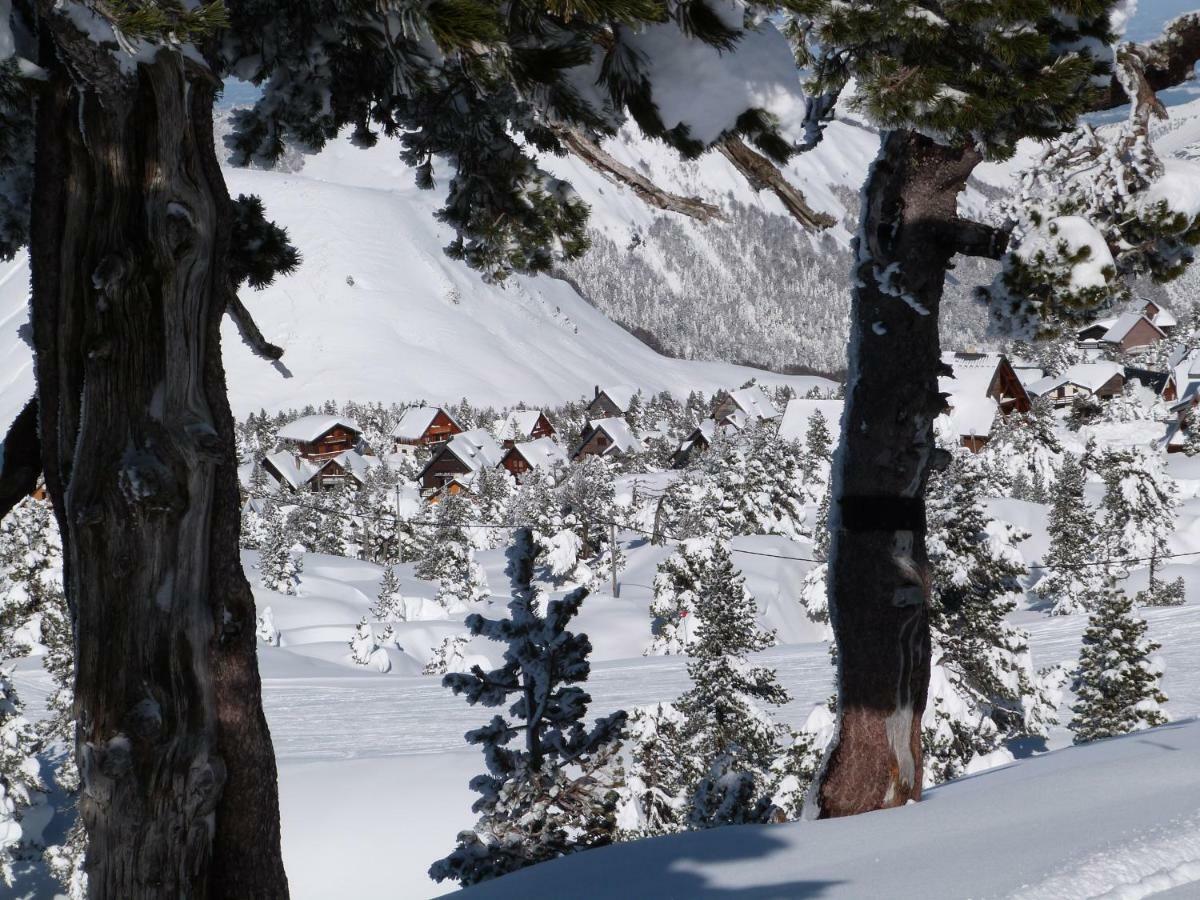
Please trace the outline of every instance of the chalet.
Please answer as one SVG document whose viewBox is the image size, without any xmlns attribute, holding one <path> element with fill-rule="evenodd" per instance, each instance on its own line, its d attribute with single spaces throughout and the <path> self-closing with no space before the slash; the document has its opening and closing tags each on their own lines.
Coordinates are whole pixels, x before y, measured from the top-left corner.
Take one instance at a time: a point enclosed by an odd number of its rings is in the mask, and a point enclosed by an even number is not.
<svg viewBox="0 0 1200 900">
<path fill-rule="evenodd" d="M 336 456 L 317 459 L 308 459 L 284 450 L 269 455 L 260 462 L 261 467 L 280 489 L 291 492 L 317 492 L 333 490 L 346 486 L 355 490 L 362 486 L 373 463 L 371 459 L 354 450 L 346 451 Z"/>
<path fill-rule="evenodd" d="M 945 438 L 956 441 L 976 453 L 988 442 L 996 417 L 1014 412 L 1028 412 L 1032 406 L 1030 394 L 1006 356 L 994 353 L 946 352 L 942 354 L 942 362 L 950 373 L 939 377 L 939 389 L 947 398 L 948 412 L 944 418 L 939 419 L 938 428 Z"/>
<path fill-rule="evenodd" d="M 624 419 L 615 417 L 589 421 L 582 434 L 579 446 L 572 455 L 572 459 L 577 461 L 587 456 L 599 456 L 604 457 L 621 456 L 640 452 L 643 448 L 640 442 L 633 434 Z"/>
<path fill-rule="evenodd" d="M 498 438 L 504 448 L 511 448 L 519 443 L 530 442 L 542 438 L 555 438 L 558 434 L 549 419 L 539 410 L 518 410 L 510 413 L 499 429 Z"/>
<path fill-rule="evenodd" d="M 730 392 L 722 392 L 714 407 L 712 417 L 720 426 L 728 426 L 740 430 L 750 421 L 772 420 L 779 417 L 779 412 L 759 387 L 755 386 Z"/>
<path fill-rule="evenodd" d="M 1125 384 L 1125 373 L 1121 364 L 1110 362 L 1080 363 L 1070 367 L 1058 376 L 1048 376 L 1030 386 L 1030 392 L 1040 397 L 1050 397 L 1055 407 L 1069 406 L 1076 399 L 1094 398 L 1106 401 L 1121 393 Z"/>
<path fill-rule="evenodd" d="M 277 436 L 279 441 L 295 455 L 310 462 L 331 459 L 347 452 L 363 453 L 367 450 L 361 431 L 354 421 L 331 415 L 312 415 L 299 418 L 280 429 Z"/>
<path fill-rule="evenodd" d="M 718 425 L 714 419 L 706 419 L 697 426 L 678 446 L 670 459 L 674 468 L 683 468 L 690 464 L 693 459 L 709 449 L 718 430 Z"/>
<path fill-rule="evenodd" d="M 447 487 L 453 481 L 457 481 L 460 487 L 467 487 L 483 468 L 494 468 L 500 464 L 504 452 L 493 437 L 483 428 L 456 434 L 435 451 L 433 457 L 417 477 L 425 496 L 429 496 Z"/>
<path fill-rule="evenodd" d="M 786 407 L 779 428 L 780 440 L 804 442 L 806 438 L 811 417 L 818 412 L 823 416 L 832 437 L 837 440 L 844 404 L 844 400 L 830 399 L 792 398 Z"/>
<path fill-rule="evenodd" d="M 1169 402 L 1181 399 L 1188 391 L 1189 385 L 1195 382 L 1200 382 L 1200 350 L 1191 350 L 1185 347 L 1179 347 L 1171 353 L 1167 360 L 1167 375 L 1160 393 L 1163 399 Z"/>
<path fill-rule="evenodd" d="M 1175 329 L 1177 322 L 1173 315 L 1153 301 L 1143 299 L 1120 316 L 1098 320 L 1077 333 L 1077 343 L 1083 349 L 1104 349 L 1121 352 L 1130 352 L 1159 342 Z"/>
<path fill-rule="evenodd" d="M 427 448 L 436 450 L 458 434 L 463 433 L 463 428 L 443 409 L 438 407 L 421 406 L 411 408 L 406 411 L 393 431 L 392 435 L 397 453 L 411 453 L 420 448 Z"/>
<path fill-rule="evenodd" d="M 549 437 L 543 436 L 528 442 L 517 443 L 508 448 L 501 459 L 500 464 L 519 484 L 530 471 L 551 472 L 567 465 L 569 461 L 565 450 L 555 441 Z"/>
<path fill-rule="evenodd" d="M 630 408 L 637 389 L 627 386 L 611 386 L 603 388 L 597 385 L 593 399 L 585 410 L 588 419 L 600 419 L 625 417 Z"/>
</svg>

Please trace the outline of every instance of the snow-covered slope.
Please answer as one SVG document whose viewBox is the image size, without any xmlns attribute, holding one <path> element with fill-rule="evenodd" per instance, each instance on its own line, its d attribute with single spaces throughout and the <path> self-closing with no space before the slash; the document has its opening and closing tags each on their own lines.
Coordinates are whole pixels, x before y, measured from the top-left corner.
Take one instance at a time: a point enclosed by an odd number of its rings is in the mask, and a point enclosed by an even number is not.
<svg viewBox="0 0 1200 900">
<path fill-rule="evenodd" d="M 610 847 L 547 863 L 485 884 L 462 895 L 471 898 L 547 897 L 581 892 L 592 898 L 664 897 L 821 898 L 923 898 L 1018 897 L 1027 900 L 1073 900 L 1077 898 L 1138 898 L 1179 887 L 1178 897 L 1195 897 L 1200 871 L 1200 722 L 1192 721 L 1029 759 L 933 790 L 921 804 L 847 819 L 718 829 Z"/>
</svg>

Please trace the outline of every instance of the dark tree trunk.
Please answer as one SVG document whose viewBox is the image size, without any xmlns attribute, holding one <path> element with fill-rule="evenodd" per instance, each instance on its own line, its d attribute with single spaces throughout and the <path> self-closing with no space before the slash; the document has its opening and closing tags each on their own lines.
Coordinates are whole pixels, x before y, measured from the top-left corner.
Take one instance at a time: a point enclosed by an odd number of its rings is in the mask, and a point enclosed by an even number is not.
<svg viewBox="0 0 1200 900">
<path fill-rule="evenodd" d="M 835 463 L 829 586 L 831 618 L 839 652 L 839 705 L 837 734 L 815 791 L 817 816 L 841 816 L 900 805 L 921 796 L 922 772 L 920 723 L 926 701 L 930 671 L 929 580 L 925 543 L 924 491 L 928 475 L 942 454 L 935 450 L 933 423 L 946 404 L 937 387 L 940 362 L 938 315 L 944 280 L 957 240 L 956 200 L 978 158 L 972 151 L 942 147 L 910 131 L 885 134 L 881 152 L 868 177 L 858 241 L 847 396 L 842 438 Z"/>
<path fill-rule="evenodd" d="M 232 424 L 220 355 L 219 326 L 229 287 L 227 260 L 232 208 L 214 153 L 211 122 L 214 80 L 204 67 L 168 50 L 128 74 L 60 16 L 44 17 L 44 56 L 52 73 L 38 108 L 37 178 L 32 227 L 33 317 L 45 476 L 62 532 L 67 596 L 75 617 L 77 753 L 82 780 L 80 811 L 90 839 L 86 866 L 91 896 L 101 898 L 286 897 L 288 888 L 281 861 L 275 760 L 262 708 L 255 648 L 253 598 L 238 561 L 238 501 Z"/>
</svg>

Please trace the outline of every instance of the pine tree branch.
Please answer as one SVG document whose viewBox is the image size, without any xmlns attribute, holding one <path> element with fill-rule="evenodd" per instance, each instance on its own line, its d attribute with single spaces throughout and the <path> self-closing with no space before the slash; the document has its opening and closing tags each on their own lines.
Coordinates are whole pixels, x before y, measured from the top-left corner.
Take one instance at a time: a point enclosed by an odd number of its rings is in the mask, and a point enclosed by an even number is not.
<svg viewBox="0 0 1200 900">
<path fill-rule="evenodd" d="M 657 208 L 686 215 L 702 222 L 725 219 L 719 207 L 695 197 L 685 197 L 664 190 L 642 175 L 622 163 L 605 151 L 597 144 L 576 130 L 568 127 L 555 129 L 558 136 L 572 153 L 612 183 L 627 186 L 645 202 Z"/>
<path fill-rule="evenodd" d="M 258 325 L 240 299 L 236 291 L 230 290 L 227 300 L 226 312 L 236 325 L 243 340 L 257 356 L 275 363 L 283 357 L 284 353 L 282 348 L 267 341 Z"/>
<path fill-rule="evenodd" d="M 957 253 L 966 256 L 1000 260 L 1007 251 L 1011 233 L 1011 227 L 996 227 L 984 223 L 958 218 L 949 223 L 952 233 L 951 238 Z"/>
<path fill-rule="evenodd" d="M 1132 53 L 1141 60 L 1144 86 L 1155 92 L 1179 85 L 1192 77 L 1194 65 L 1200 60 L 1200 12 L 1192 12 L 1178 17 L 1169 24 L 1162 36 L 1147 44 L 1125 44 L 1119 53 Z M 1108 87 L 1097 100 L 1092 109 L 1099 111 L 1120 107 L 1129 103 L 1131 98 L 1118 72 L 1112 79 Z"/>
<path fill-rule="evenodd" d="M 41 446 L 38 428 L 38 401 L 36 395 L 26 405 L 11 426 L 0 448 L 0 519 L 36 488 L 38 478 L 42 471 Z"/>
<path fill-rule="evenodd" d="M 823 230 L 836 224 L 836 220 L 826 213 L 815 211 L 808 205 L 804 195 L 787 180 L 777 166 L 767 158 L 752 149 L 737 136 L 730 136 L 717 144 L 717 148 L 747 180 L 756 191 L 771 190 L 780 200 L 788 211 L 803 227 L 813 230 Z"/>
</svg>

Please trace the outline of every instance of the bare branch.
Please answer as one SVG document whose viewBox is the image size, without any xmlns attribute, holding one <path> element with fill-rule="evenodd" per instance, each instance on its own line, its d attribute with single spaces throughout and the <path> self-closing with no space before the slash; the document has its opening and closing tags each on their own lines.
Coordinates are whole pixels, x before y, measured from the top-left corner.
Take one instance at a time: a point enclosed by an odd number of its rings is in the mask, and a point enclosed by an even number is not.
<svg viewBox="0 0 1200 900">
<path fill-rule="evenodd" d="M 777 166 L 766 157 L 753 150 L 738 137 L 729 136 L 717 145 L 718 149 L 747 180 L 756 191 L 769 189 L 777 196 L 791 215 L 804 227 L 813 230 L 823 230 L 836 224 L 836 220 L 828 214 L 814 210 L 809 206 L 803 194 L 787 180 Z"/>
<path fill-rule="evenodd" d="M 622 163 L 605 151 L 597 144 L 574 129 L 564 127 L 556 129 L 556 133 L 566 145 L 570 151 L 611 182 L 627 186 L 645 202 L 657 208 L 686 215 L 703 222 L 725 218 L 719 208 L 698 198 L 680 196 L 661 189 L 647 178 Z"/>
<path fill-rule="evenodd" d="M 956 219 L 949 223 L 952 230 L 952 239 L 957 253 L 967 256 L 1000 260 L 1007 251 L 1012 228 L 1002 228 L 966 219 Z"/>
<path fill-rule="evenodd" d="M 1193 12 L 1178 17 L 1169 24 L 1162 36 L 1147 44 L 1125 44 L 1117 54 L 1130 53 L 1139 58 L 1142 64 L 1141 78 L 1146 88 L 1155 92 L 1179 85 L 1192 77 L 1194 66 L 1200 59 L 1200 12 Z M 1123 106 L 1132 99 L 1122 82 L 1121 73 L 1118 72 L 1092 108 L 1097 111 Z"/>
<path fill-rule="evenodd" d="M 259 357 L 272 362 L 280 360 L 284 354 L 283 349 L 267 341 L 248 310 L 237 295 L 236 291 L 230 290 L 227 300 L 226 312 L 235 323 L 243 340 Z"/>
<path fill-rule="evenodd" d="M 28 403 L 12 424 L 0 448 L 0 518 L 5 515 L 36 488 L 38 478 L 42 471 L 41 446 L 38 428 L 38 402 L 35 395 Z"/>
</svg>

